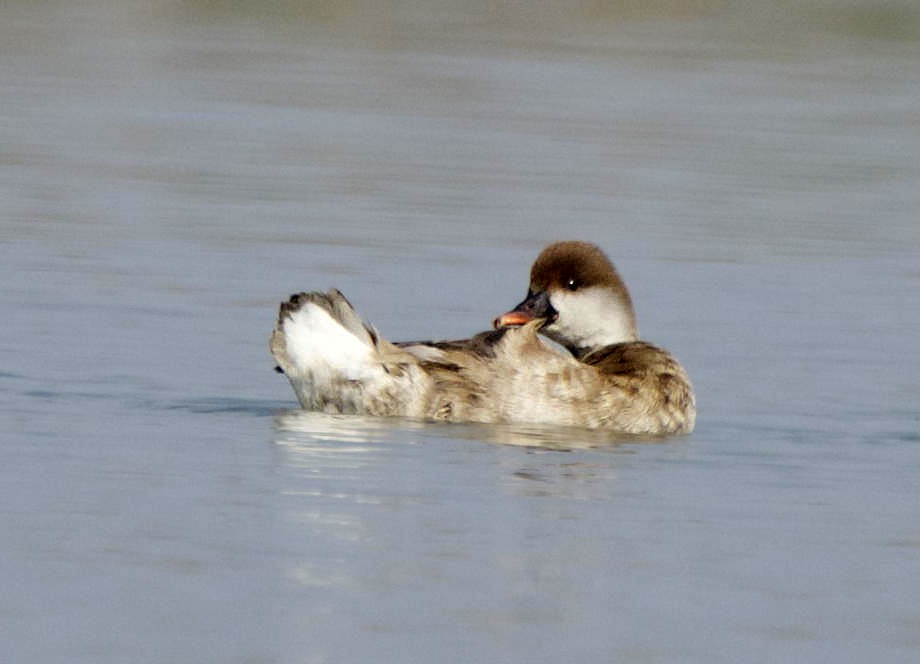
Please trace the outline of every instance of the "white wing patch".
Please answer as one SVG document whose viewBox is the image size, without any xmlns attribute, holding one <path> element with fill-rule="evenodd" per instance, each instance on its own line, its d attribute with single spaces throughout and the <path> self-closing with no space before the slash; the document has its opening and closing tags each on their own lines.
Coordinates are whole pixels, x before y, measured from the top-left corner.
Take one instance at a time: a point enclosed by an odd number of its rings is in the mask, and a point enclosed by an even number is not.
<svg viewBox="0 0 920 664">
<path fill-rule="evenodd" d="M 423 344 L 416 344 L 402 347 L 403 350 L 423 361 L 436 362 L 444 359 L 446 355 L 444 351 L 435 347 Z"/>
</svg>

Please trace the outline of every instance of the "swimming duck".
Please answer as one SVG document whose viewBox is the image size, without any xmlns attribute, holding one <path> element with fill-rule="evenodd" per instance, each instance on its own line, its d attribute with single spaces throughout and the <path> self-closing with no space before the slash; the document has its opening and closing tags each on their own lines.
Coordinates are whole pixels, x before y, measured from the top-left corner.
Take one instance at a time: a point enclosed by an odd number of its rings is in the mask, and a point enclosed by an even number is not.
<svg viewBox="0 0 920 664">
<path fill-rule="evenodd" d="M 514 309 L 496 318 L 492 329 L 465 340 L 391 343 L 363 322 L 349 302 L 338 290 L 295 294 L 282 304 L 269 346 L 280 370 L 287 376 L 303 408 L 338 413 L 412 417 L 444 421 L 543 424 L 602 428 L 622 434 L 659 435 L 691 432 L 695 422 L 695 397 L 689 378 L 680 363 L 665 350 L 639 339 L 634 309 L 627 288 L 611 262 L 595 244 L 567 240 L 549 245 L 532 265 L 528 295 Z"/>
</svg>

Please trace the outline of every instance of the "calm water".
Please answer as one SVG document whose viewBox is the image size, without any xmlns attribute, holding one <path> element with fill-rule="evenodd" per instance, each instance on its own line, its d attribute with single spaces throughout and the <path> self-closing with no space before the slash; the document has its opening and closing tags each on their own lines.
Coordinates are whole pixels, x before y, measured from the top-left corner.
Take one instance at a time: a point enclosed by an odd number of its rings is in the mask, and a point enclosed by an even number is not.
<svg viewBox="0 0 920 664">
<path fill-rule="evenodd" d="M 911 2 L 782 4 L 632 3 L 575 11 L 566 3 L 542 3 L 539 17 L 514 4 L 439 2 L 422 11 L 413 3 L 293 3 L 5 3 L 0 24 L 0 528 L 3 532 L 0 660 L 4 662 L 917 661 L 920 645 L 920 12 Z M 590 239 L 608 249 L 632 289 L 644 336 L 675 351 L 698 388 L 699 429 L 690 437 L 652 444 L 622 444 L 589 432 L 342 418 L 299 412 L 286 380 L 274 373 L 266 345 L 280 299 L 297 290 L 338 286 L 383 333 L 394 339 L 470 335 L 522 297 L 531 260 L 546 242 L 560 238 Z"/>
</svg>

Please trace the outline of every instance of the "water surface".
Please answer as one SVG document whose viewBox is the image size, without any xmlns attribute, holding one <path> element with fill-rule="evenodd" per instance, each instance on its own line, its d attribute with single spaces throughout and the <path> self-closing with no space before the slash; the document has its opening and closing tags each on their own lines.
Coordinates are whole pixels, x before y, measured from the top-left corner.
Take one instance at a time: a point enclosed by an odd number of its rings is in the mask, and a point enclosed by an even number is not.
<svg viewBox="0 0 920 664">
<path fill-rule="evenodd" d="M 594 13 L 551 2 L 537 19 L 522 8 L 443 2 L 432 6 L 280 3 L 8 3 L 0 27 L 3 148 L 0 157 L 0 525 L 4 531 L 0 659 L 11 662 L 104 661 L 323 662 L 393 661 L 913 661 L 920 650 L 920 528 L 918 524 L 920 256 L 920 16 L 912 3 L 760 4 L 625 3 Z M 592 240 L 610 252 L 632 290 L 644 336 L 671 349 L 688 368 L 698 391 L 699 419 L 694 435 L 662 442 L 625 443 L 591 432 L 525 427 L 451 426 L 301 413 L 266 349 L 278 302 L 293 291 L 336 286 L 391 339 L 474 334 L 523 296 L 530 262 L 544 244 L 560 237 Z"/>
</svg>

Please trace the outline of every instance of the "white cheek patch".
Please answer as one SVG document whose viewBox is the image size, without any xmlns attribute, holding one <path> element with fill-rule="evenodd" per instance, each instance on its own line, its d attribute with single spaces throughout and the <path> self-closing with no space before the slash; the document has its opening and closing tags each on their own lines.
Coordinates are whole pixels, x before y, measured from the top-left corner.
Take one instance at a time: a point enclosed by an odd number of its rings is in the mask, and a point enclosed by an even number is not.
<svg viewBox="0 0 920 664">
<path fill-rule="evenodd" d="M 573 292 L 562 290 L 553 293 L 550 298 L 552 306 L 559 312 L 558 320 L 545 330 L 565 344 L 593 348 L 635 340 L 637 336 L 634 317 L 631 311 L 616 294 L 601 288 L 587 288 Z"/>
</svg>

